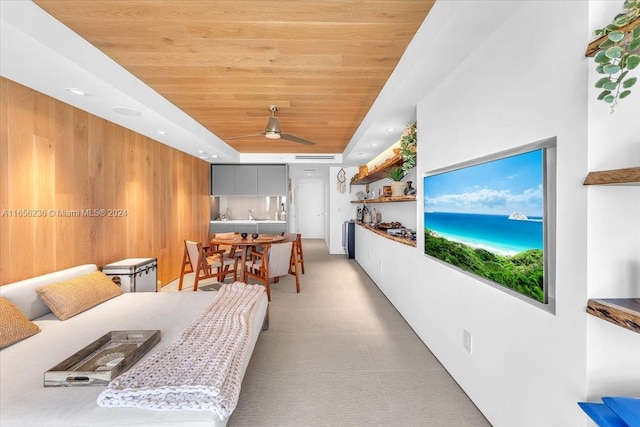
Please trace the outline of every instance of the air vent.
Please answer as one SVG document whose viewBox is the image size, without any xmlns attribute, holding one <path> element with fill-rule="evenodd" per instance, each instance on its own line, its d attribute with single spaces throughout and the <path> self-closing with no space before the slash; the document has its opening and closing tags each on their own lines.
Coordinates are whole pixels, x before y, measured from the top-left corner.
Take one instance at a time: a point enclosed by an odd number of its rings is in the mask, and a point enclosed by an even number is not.
<svg viewBox="0 0 640 427">
<path fill-rule="evenodd" d="M 295 158 L 297 160 L 334 160 L 336 156 L 332 155 L 296 155 Z"/>
</svg>

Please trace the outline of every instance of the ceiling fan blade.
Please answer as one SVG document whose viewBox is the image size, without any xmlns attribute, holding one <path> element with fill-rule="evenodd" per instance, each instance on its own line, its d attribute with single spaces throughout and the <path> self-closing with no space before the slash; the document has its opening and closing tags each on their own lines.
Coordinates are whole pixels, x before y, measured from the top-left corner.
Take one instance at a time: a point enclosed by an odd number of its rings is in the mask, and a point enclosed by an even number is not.
<svg viewBox="0 0 640 427">
<path fill-rule="evenodd" d="M 226 138 L 228 140 L 232 140 L 244 138 L 255 137 L 260 136 L 264 136 L 265 134 L 265 132 L 259 132 L 261 133 L 245 135 L 232 137 Z"/>
<path fill-rule="evenodd" d="M 315 143 L 310 141 L 291 134 L 281 134 L 281 138 L 287 140 L 307 145 L 315 145 Z"/>
<path fill-rule="evenodd" d="M 307 145 L 315 145 L 315 143 L 291 134 L 285 134 L 281 133 L 280 122 L 275 116 L 275 114 L 278 109 L 274 104 L 270 106 L 271 115 L 268 120 L 265 130 L 257 134 L 253 134 L 226 138 L 228 140 L 261 136 L 265 136 L 269 139 L 283 139 Z"/>
</svg>

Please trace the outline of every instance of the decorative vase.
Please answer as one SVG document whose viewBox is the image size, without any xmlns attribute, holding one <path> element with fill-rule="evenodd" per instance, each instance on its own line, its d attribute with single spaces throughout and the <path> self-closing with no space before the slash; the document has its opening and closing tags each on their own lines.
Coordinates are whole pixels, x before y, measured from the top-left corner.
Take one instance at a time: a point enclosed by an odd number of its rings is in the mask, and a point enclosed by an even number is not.
<svg viewBox="0 0 640 427">
<path fill-rule="evenodd" d="M 404 191 L 407 186 L 407 182 L 399 181 L 394 181 L 392 182 L 391 183 L 391 195 L 392 197 L 404 195 Z"/>
<path fill-rule="evenodd" d="M 412 181 L 407 181 L 407 187 L 404 191 L 404 194 L 407 195 L 412 195 L 416 193 L 416 189 L 413 187 L 412 186 Z"/>
</svg>

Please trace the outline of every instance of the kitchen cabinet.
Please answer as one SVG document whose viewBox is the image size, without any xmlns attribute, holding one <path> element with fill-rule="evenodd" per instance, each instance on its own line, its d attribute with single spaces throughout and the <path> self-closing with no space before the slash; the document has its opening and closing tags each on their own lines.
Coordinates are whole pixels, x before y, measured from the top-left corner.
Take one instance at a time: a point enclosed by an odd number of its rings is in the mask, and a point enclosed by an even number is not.
<svg viewBox="0 0 640 427">
<path fill-rule="evenodd" d="M 287 185 L 286 166 L 282 165 L 258 165 L 257 170 L 257 195 L 287 195 Z"/>
<path fill-rule="evenodd" d="M 234 227 L 234 231 L 239 233 L 243 233 L 252 234 L 258 232 L 257 229 L 257 224 L 253 223 L 255 224 L 236 224 Z"/>
<path fill-rule="evenodd" d="M 231 194 L 238 195 L 257 195 L 257 166 L 253 165 L 242 165 L 235 168 L 235 191 Z"/>
<path fill-rule="evenodd" d="M 286 231 L 286 223 L 264 223 L 258 222 L 258 233 L 263 234 L 279 234 Z"/>
<path fill-rule="evenodd" d="M 235 231 L 233 223 L 218 221 L 212 221 L 210 224 L 210 234 L 221 233 L 233 232 Z"/>
<path fill-rule="evenodd" d="M 217 164 L 211 166 L 211 194 L 216 196 L 225 195 L 254 196 L 258 195 L 263 196 L 282 196 L 287 195 L 287 172 L 286 165 L 221 165 Z"/>
<path fill-rule="evenodd" d="M 282 221 L 259 221 L 237 220 L 232 221 L 210 221 L 210 234 L 219 233 L 233 232 L 253 234 L 253 233 L 268 234 L 279 234 L 286 231 L 286 222 Z"/>
<path fill-rule="evenodd" d="M 234 194 L 235 190 L 235 171 L 236 165 L 216 165 L 212 166 L 211 179 L 211 195 L 225 195 Z"/>
</svg>

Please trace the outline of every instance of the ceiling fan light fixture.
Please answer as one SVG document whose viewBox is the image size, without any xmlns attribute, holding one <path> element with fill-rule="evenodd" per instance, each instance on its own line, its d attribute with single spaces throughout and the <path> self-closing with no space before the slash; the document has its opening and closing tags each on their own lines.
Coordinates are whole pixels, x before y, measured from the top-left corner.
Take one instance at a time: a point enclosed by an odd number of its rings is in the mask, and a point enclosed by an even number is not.
<svg viewBox="0 0 640 427">
<path fill-rule="evenodd" d="M 271 113 L 264 131 L 260 132 L 261 133 L 228 138 L 229 139 L 237 139 L 241 138 L 254 137 L 262 135 L 269 139 L 280 139 L 308 145 L 315 145 L 315 143 L 291 134 L 285 133 L 281 133 L 280 122 L 275 116 L 275 114 L 278 109 L 274 104 L 269 107 Z"/>
</svg>

